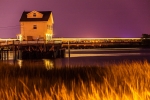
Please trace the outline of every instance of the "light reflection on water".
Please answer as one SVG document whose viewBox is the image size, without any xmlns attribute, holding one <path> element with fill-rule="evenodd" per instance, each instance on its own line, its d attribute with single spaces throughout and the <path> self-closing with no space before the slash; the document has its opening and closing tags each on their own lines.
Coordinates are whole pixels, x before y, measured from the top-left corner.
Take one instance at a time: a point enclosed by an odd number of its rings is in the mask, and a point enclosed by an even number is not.
<svg viewBox="0 0 150 100">
<path fill-rule="evenodd" d="M 22 64 L 23 60 L 17 60 L 18 63 L 17 63 L 21 69 L 22 65 L 23 67 L 23 62 Z"/>
<path fill-rule="evenodd" d="M 133 56 L 136 55 L 141 55 L 141 53 L 113 53 L 111 54 L 71 54 L 70 57 L 88 57 L 101 56 L 120 56 L 133 55 Z M 66 56 L 67 57 L 69 57 L 67 53 Z"/>
<path fill-rule="evenodd" d="M 15 64 L 19 66 L 21 68 L 24 64 L 24 63 L 28 64 L 27 63 L 29 64 L 34 63 L 36 65 L 44 65 L 47 70 L 49 70 L 53 68 L 54 68 L 54 64 L 53 60 L 45 59 L 41 59 L 43 60 L 36 61 L 32 60 L 34 61 L 27 61 L 21 60 L 17 60 L 14 62 L 8 62 L 12 65 L 16 65 Z M 5 63 L 7 62 L 5 61 L 4 61 Z"/>
<path fill-rule="evenodd" d="M 39 66 L 39 65 L 43 66 L 48 70 L 49 70 L 53 68 L 60 68 L 66 66 L 78 66 L 85 65 L 83 66 L 96 65 L 103 65 L 103 64 L 108 62 L 110 63 L 114 62 L 117 63 L 126 60 L 132 61 L 133 59 L 134 61 L 141 60 L 146 60 L 150 61 L 150 49 L 146 49 L 132 48 L 119 48 L 121 49 L 115 48 L 110 48 L 106 49 L 77 49 L 71 50 L 70 58 L 68 58 L 68 52 L 66 49 L 66 58 L 49 59 L 35 60 L 18 60 L 14 61 L 13 59 L 13 55 L 10 51 L 9 57 L 10 57 L 8 61 L 2 61 L 11 64 L 16 64 L 20 66 L 20 68 L 26 63 L 31 63 Z"/>
<path fill-rule="evenodd" d="M 44 59 L 43 60 L 44 64 L 47 70 L 54 68 L 54 62 L 52 60 Z"/>
<path fill-rule="evenodd" d="M 53 67 L 57 68 L 61 68 L 63 65 L 62 64 L 63 62 L 61 58 L 56 58 L 58 59 L 48 59 L 34 60 L 4 60 L 0 62 L 5 63 L 7 63 L 11 65 L 19 66 L 21 68 L 25 66 L 29 66 L 30 65 L 34 67 L 40 67 L 38 66 L 43 67 L 43 66 L 48 70 L 55 68 Z M 66 62 L 65 64 L 67 64 Z"/>
</svg>

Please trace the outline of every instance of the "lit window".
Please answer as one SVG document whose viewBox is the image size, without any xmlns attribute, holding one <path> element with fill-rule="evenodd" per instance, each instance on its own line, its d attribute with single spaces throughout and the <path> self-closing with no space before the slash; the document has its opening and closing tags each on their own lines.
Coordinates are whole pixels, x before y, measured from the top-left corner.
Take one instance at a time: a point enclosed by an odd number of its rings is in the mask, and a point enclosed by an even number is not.
<svg viewBox="0 0 150 100">
<path fill-rule="evenodd" d="M 53 26 L 51 25 L 47 25 L 47 29 L 52 30 L 53 28 Z"/>
<path fill-rule="evenodd" d="M 33 29 L 37 29 L 37 25 L 33 25 Z"/>
<path fill-rule="evenodd" d="M 51 29 L 51 25 L 47 25 L 47 29 Z"/>
<path fill-rule="evenodd" d="M 33 13 L 33 17 L 36 17 L 36 13 Z"/>
<path fill-rule="evenodd" d="M 51 24 L 51 29 L 52 31 L 53 27 Z"/>
</svg>

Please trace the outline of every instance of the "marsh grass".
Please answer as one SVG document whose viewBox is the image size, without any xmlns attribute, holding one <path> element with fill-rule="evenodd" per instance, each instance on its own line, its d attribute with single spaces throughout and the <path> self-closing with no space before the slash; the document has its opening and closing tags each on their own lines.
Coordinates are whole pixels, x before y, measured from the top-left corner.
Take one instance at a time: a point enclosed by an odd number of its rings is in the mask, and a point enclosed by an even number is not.
<svg viewBox="0 0 150 100">
<path fill-rule="evenodd" d="M 55 68 L 47 70 L 44 66 L 38 65 L 36 65 L 32 63 L 28 63 L 20 68 L 19 66 L 9 65 L 4 63 L 0 63 L 0 95 L 1 99 L 6 100 L 6 99 L 13 100 L 29 100 L 33 99 L 52 100 L 146 100 L 150 99 L 150 62 L 149 64 L 146 60 L 144 61 L 125 61 L 121 62 L 118 64 L 113 63 L 113 64 L 106 63 L 104 67 L 99 65 L 95 66 L 81 66 L 71 67 Z"/>
</svg>

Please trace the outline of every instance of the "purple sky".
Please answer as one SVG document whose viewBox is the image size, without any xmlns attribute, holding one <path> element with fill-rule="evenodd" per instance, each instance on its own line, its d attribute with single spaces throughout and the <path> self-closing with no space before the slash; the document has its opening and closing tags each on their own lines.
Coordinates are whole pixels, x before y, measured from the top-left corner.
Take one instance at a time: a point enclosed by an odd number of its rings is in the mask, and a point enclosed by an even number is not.
<svg viewBox="0 0 150 100">
<path fill-rule="evenodd" d="M 141 37 L 142 33 L 150 33 L 150 0 L 0 0 L 0 38 L 12 38 L 16 37 L 16 34 L 20 33 L 19 20 L 23 11 L 30 11 L 34 10 L 41 11 L 45 11 L 43 10 L 49 11 L 49 10 L 53 12 L 54 20 L 54 37 L 95 37 L 99 38 L 104 37 Z"/>
</svg>

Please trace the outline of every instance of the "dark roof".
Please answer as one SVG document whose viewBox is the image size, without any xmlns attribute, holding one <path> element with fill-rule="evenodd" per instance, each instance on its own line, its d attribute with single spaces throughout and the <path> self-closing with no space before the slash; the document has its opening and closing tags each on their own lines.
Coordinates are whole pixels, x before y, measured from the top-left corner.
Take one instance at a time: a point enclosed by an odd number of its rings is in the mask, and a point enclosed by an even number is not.
<svg viewBox="0 0 150 100">
<path fill-rule="evenodd" d="M 50 17 L 51 11 L 37 11 L 43 14 L 43 18 L 27 18 L 27 14 L 31 12 L 32 11 L 24 11 L 22 14 L 21 19 L 20 17 L 20 21 L 48 21 L 49 17 Z"/>
</svg>

